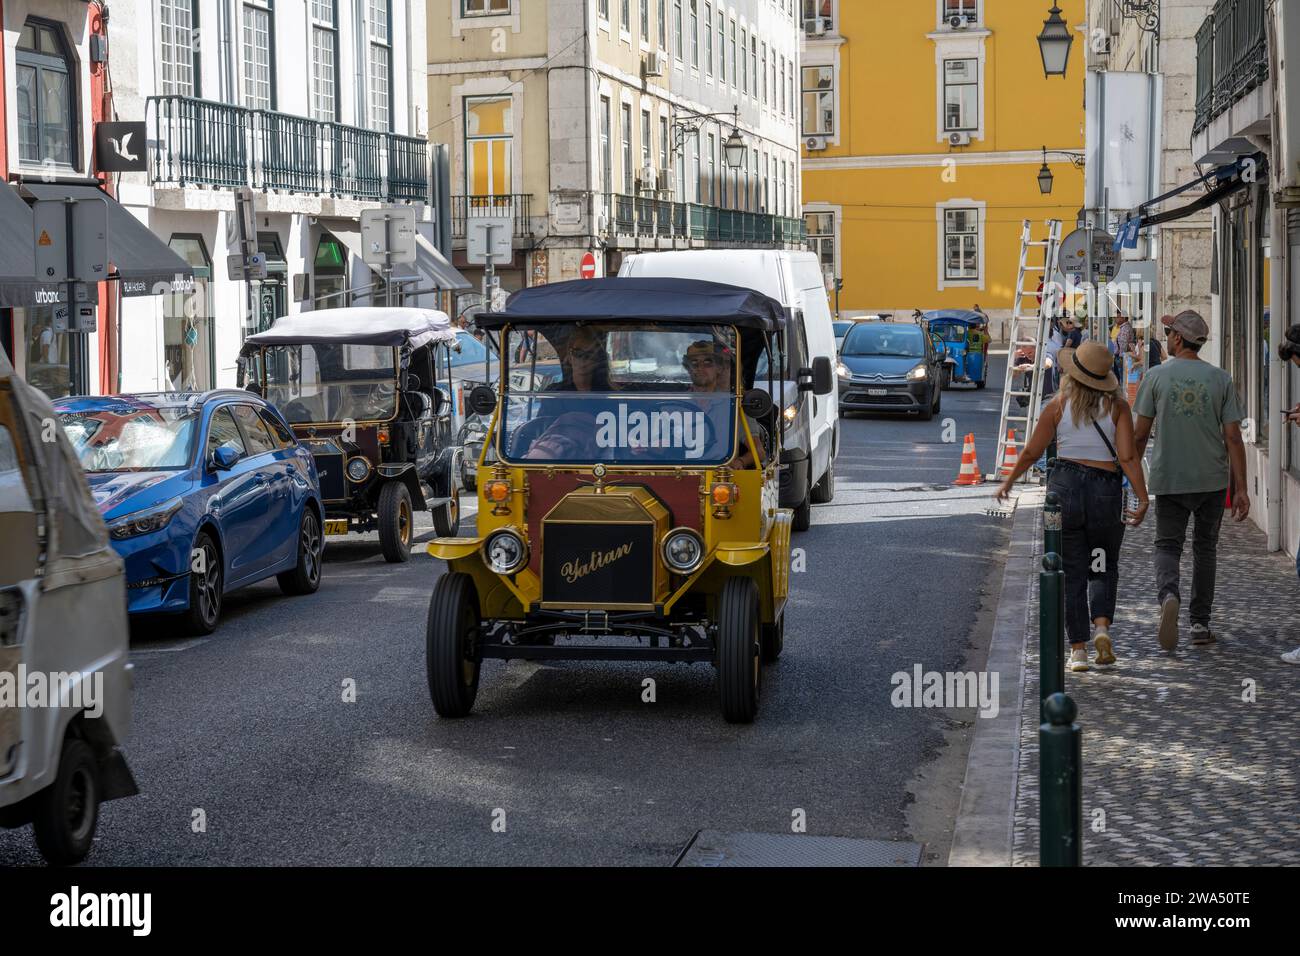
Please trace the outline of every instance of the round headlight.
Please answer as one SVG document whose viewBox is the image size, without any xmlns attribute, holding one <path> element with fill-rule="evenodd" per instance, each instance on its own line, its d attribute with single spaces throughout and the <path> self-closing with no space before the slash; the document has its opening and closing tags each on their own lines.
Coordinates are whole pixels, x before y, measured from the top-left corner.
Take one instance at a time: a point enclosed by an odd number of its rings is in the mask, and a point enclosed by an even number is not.
<svg viewBox="0 0 1300 956">
<path fill-rule="evenodd" d="M 662 554 L 665 562 L 672 571 L 682 574 L 692 573 L 700 566 L 704 553 L 703 541 L 697 533 L 690 529 L 676 529 L 665 536 L 662 547 Z"/>
<path fill-rule="evenodd" d="M 366 458 L 362 456 L 356 456 L 348 461 L 346 467 L 346 472 L 349 478 L 354 482 L 360 482 L 366 479 L 370 473 L 371 469 L 370 464 Z"/>
<path fill-rule="evenodd" d="M 525 542 L 515 531 L 507 529 L 495 532 L 488 537 L 483 546 L 483 558 L 493 572 L 500 574 L 510 574 L 522 567 L 527 559 L 527 548 Z"/>
</svg>

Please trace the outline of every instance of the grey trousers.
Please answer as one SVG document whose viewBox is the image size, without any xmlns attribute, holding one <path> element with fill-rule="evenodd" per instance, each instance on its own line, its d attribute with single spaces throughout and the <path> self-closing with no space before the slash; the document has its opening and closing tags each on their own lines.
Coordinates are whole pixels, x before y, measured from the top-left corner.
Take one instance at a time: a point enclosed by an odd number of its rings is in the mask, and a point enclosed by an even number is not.
<svg viewBox="0 0 1300 956">
<path fill-rule="evenodd" d="M 1180 598 L 1180 563 L 1189 519 L 1193 521 L 1193 567 L 1189 616 L 1191 623 L 1209 626 L 1215 589 L 1217 543 L 1224 511 L 1225 489 L 1212 492 L 1155 496 L 1156 530 L 1154 561 L 1158 602 L 1171 594 Z"/>
</svg>

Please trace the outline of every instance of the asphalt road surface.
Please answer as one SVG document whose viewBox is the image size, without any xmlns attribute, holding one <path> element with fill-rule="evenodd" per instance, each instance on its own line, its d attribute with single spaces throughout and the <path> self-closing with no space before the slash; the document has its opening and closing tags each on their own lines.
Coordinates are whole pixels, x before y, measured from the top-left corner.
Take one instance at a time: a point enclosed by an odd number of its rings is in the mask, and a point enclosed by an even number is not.
<svg viewBox="0 0 1300 956">
<path fill-rule="evenodd" d="M 273 581 L 231 595 L 218 633 L 203 639 L 177 639 L 163 627 L 136 628 L 132 654 L 136 667 L 135 729 L 126 749 L 142 793 L 104 806 L 90 865 L 670 864 L 697 829 L 786 833 L 802 817 L 807 833 L 923 842 L 926 863 L 942 863 L 961 785 L 971 713 L 893 707 L 890 676 L 897 671 L 978 669 L 1009 524 L 989 512 L 991 487 L 954 488 L 964 433 L 976 432 L 982 468 L 992 470 L 1002 364 L 998 359 L 987 390 L 953 389 L 932 423 L 878 415 L 844 419 L 834 502 L 814 507 L 812 530 L 794 537 L 805 567 L 793 576 L 784 655 L 764 672 L 759 719 L 752 726 L 730 726 L 720 717 L 712 668 L 704 665 L 485 662 L 475 712 L 464 720 L 440 720 L 426 689 L 423 640 L 428 596 L 442 565 L 419 550 L 405 566 L 384 564 L 373 536 L 329 540 L 322 589 L 310 598 L 283 598 Z M 39 863 L 29 830 L 0 831 L 0 864 Z M 656 702 L 641 700 L 645 677 L 656 680 Z M 355 682 L 355 702 L 344 701 L 346 682 Z"/>
</svg>

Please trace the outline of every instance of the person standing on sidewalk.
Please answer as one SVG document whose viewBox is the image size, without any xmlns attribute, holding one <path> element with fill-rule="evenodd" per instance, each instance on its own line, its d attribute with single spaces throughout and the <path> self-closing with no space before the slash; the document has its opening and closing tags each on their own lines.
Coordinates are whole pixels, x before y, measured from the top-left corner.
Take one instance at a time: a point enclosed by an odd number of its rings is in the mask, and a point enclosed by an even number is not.
<svg viewBox="0 0 1300 956">
<path fill-rule="evenodd" d="M 1058 454 L 1048 482 L 1048 491 L 1057 493 L 1061 510 L 1066 629 L 1071 646 L 1070 670 L 1088 671 L 1089 621 L 1099 667 L 1115 663 L 1110 628 L 1115 612 L 1120 547 L 1126 522 L 1121 472 L 1128 477 L 1139 502 L 1127 521 L 1135 526 L 1141 523 L 1149 505 L 1143 472 L 1134 439 L 1132 414 L 1112 367 L 1112 357 L 1106 345 L 1086 340 L 1076 349 L 1063 349 L 1057 354 L 1062 390 L 1044 407 L 1034 431 L 1013 470 L 998 489 L 997 500 L 1006 499 L 1016 481 L 1055 439 Z"/>
<path fill-rule="evenodd" d="M 1189 614 L 1192 645 L 1211 645 L 1216 639 L 1210 627 L 1216 572 L 1217 545 L 1227 492 L 1231 488 L 1232 514 L 1237 521 L 1245 520 L 1251 507 L 1246 487 L 1245 454 L 1240 425 L 1243 415 L 1230 374 L 1201 360 L 1198 353 L 1208 337 L 1208 325 L 1198 313 L 1188 309 L 1164 323 L 1170 358 L 1145 376 L 1136 399 L 1136 442 L 1139 455 L 1144 454 L 1154 423 L 1159 423 L 1151 465 L 1150 490 L 1156 497 L 1155 573 L 1160 615 L 1158 642 L 1165 651 L 1175 650 L 1179 639 L 1180 563 L 1189 520 L 1193 520 L 1193 571 Z"/>
</svg>

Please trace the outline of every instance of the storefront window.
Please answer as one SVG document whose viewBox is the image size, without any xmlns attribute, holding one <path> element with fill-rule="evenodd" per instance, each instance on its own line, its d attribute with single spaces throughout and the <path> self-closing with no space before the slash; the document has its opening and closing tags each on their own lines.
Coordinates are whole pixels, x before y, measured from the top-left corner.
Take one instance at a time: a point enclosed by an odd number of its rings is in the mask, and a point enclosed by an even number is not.
<svg viewBox="0 0 1300 956">
<path fill-rule="evenodd" d="M 194 268 L 194 285 L 191 291 L 167 293 L 164 297 L 164 387 L 169 391 L 203 391 L 214 387 L 214 343 L 210 296 L 211 264 L 201 237 L 174 234 L 168 246 Z"/>
<path fill-rule="evenodd" d="M 25 354 L 26 366 L 24 375 L 28 382 L 51 398 L 57 398 L 69 395 L 71 390 L 69 371 L 69 341 L 68 334 L 54 331 L 54 306 L 39 306 L 26 309 L 26 345 Z"/>
</svg>

